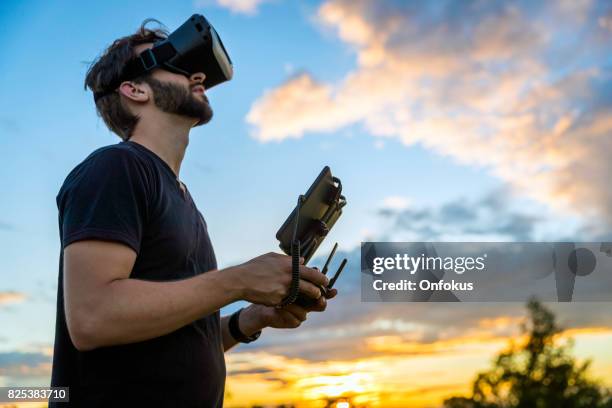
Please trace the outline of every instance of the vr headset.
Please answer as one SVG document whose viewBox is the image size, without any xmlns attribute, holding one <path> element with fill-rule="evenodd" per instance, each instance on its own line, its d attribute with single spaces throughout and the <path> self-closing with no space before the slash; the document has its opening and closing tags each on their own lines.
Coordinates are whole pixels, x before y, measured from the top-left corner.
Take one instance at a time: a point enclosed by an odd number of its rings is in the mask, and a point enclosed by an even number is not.
<svg viewBox="0 0 612 408">
<path fill-rule="evenodd" d="M 233 68 L 231 60 L 222 42 L 213 26 L 201 15 L 195 14 L 166 38 L 160 38 L 151 49 L 147 49 L 127 63 L 120 76 L 108 86 L 107 90 L 94 93 L 94 100 L 111 93 L 124 81 L 130 80 L 147 73 L 155 68 L 159 68 L 188 77 L 197 72 L 205 73 L 204 88 L 209 89 L 218 84 L 230 80 L 233 76 Z"/>
</svg>

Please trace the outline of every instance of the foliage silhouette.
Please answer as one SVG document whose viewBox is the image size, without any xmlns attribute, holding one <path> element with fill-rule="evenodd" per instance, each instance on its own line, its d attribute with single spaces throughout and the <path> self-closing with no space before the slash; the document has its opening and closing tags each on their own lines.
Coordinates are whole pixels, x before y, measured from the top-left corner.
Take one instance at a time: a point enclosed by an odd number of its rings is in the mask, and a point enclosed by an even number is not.
<svg viewBox="0 0 612 408">
<path fill-rule="evenodd" d="M 561 342 L 557 336 L 564 330 L 557 325 L 553 313 L 536 300 L 532 300 L 527 303 L 528 317 L 521 327 L 521 331 L 528 338 L 521 347 L 511 344 L 508 350 L 498 355 L 491 369 L 478 374 L 474 382 L 471 397 L 452 397 L 444 402 L 444 408 L 604 408 L 612 408 L 612 399 L 610 391 L 588 376 L 590 361 L 579 363 L 571 354 L 572 340 Z"/>
</svg>

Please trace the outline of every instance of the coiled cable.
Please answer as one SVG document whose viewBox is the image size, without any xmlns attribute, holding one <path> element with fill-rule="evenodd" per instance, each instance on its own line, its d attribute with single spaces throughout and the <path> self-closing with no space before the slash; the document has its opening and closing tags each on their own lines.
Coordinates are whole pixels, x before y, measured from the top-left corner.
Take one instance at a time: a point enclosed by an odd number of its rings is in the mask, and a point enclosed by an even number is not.
<svg viewBox="0 0 612 408">
<path fill-rule="evenodd" d="M 300 253 L 301 245 L 300 240 L 297 239 L 297 235 L 299 216 L 301 205 L 304 199 L 304 195 L 299 195 L 298 202 L 296 208 L 296 214 L 291 245 L 292 267 L 292 277 L 288 294 L 277 307 L 280 308 L 295 302 L 299 293 L 299 285 L 300 275 L 299 271 L 300 259 Z"/>
</svg>

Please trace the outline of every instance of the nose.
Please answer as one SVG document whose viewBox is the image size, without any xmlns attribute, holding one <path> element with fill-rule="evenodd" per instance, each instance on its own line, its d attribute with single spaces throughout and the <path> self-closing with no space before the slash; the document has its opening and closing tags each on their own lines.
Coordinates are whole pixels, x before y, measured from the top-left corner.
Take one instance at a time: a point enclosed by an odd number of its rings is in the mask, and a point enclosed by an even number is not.
<svg viewBox="0 0 612 408">
<path fill-rule="evenodd" d="M 197 72 L 197 73 L 192 74 L 189 79 L 192 84 L 203 84 L 206 77 L 206 75 L 205 74 L 201 72 Z"/>
</svg>

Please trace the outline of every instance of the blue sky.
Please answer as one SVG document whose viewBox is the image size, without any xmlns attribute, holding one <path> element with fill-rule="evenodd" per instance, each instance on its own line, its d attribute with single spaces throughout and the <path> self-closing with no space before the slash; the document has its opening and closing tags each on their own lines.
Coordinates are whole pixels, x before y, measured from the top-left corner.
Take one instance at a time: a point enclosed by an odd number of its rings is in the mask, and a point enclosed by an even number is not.
<svg viewBox="0 0 612 408">
<path fill-rule="evenodd" d="M 208 92 L 215 114 L 211 123 L 193 131 L 181 174 L 206 219 L 221 268 L 278 248 L 274 234 L 294 204 L 325 164 L 341 179 L 349 203 L 343 217 L 320 252 L 327 252 L 335 239 L 349 253 L 365 238 L 464 238 L 460 231 L 452 229 L 433 237 L 402 229 L 379 212 L 388 206 L 394 211 L 438 208 L 453 202 L 474 203 L 494 192 L 505 198 L 503 214 L 535 214 L 538 221 L 529 226 L 529 239 L 549 239 L 609 230 L 610 195 L 603 188 L 609 173 L 603 159 L 609 157 L 610 144 L 600 139 L 609 132 L 610 47 L 611 14 L 604 2 L 585 2 L 584 9 L 565 10 L 551 3 L 533 7 L 527 2 L 469 10 L 478 3 L 469 3 L 457 14 L 446 1 L 424 8 L 407 2 L 289 1 L 243 1 L 253 6 L 253 12 L 244 12 L 211 1 L 151 2 L 4 1 L 0 7 L 0 88 L 0 145 L 4 162 L 0 174 L 0 293 L 20 293 L 24 299 L 0 304 L 0 352 L 37 350 L 52 345 L 59 245 L 55 196 L 68 172 L 95 148 L 120 141 L 96 116 L 91 94 L 82 89 L 87 65 L 115 38 L 132 33 L 147 16 L 157 18 L 172 30 L 193 13 L 204 13 L 220 34 L 234 62 L 235 79 Z M 402 29 L 392 30 L 392 18 L 414 18 Z M 484 231 L 502 221 L 493 217 L 482 220 Z M 492 234 L 490 238 L 511 240 L 516 237 Z M 520 28 L 511 27 L 524 14 Z M 585 165 L 584 157 L 591 157 L 592 166 Z M 553 28 L 561 20 L 565 28 Z M 576 50 L 576 43 L 589 44 Z M 453 28 L 464 34 L 453 36 Z"/>
</svg>

